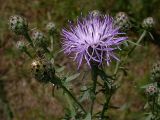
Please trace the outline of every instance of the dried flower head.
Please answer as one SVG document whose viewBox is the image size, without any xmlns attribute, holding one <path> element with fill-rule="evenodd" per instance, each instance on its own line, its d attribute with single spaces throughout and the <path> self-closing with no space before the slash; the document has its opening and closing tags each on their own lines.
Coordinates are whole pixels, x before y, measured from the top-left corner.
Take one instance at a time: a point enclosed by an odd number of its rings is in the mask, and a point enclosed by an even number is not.
<svg viewBox="0 0 160 120">
<path fill-rule="evenodd" d="M 125 12 L 118 12 L 115 17 L 115 22 L 114 22 L 116 26 L 120 27 L 121 30 L 127 30 L 131 28 L 131 24 L 128 16 Z"/>
<path fill-rule="evenodd" d="M 153 28 L 155 24 L 155 19 L 154 21 L 153 17 L 148 17 L 144 19 L 142 23 L 142 27 L 145 29 L 152 29 Z"/>
<path fill-rule="evenodd" d="M 34 76 L 36 80 L 40 81 L 38 82 L 42 82 L 46 83 L 50 81 L 53 77 L 55 73 L 55 71 L 52 64 L 51 63 L 51 62 L 43 60 L 34 60 L 31 64 L 31 69 Z"/>
<path fill-rule="evenodd" d="M 153 64 L 151 72 L 151 80 L 153 80 L 155 82 L 160 83 L 160 62 L 156 62 L 158 63 Z"/>
<path fill-rule="evenodd" d="M 145 91 L 148 96 L 154 96 L 158 93 L 158 89 L 156 85 L 152 84 L 150 85 L 146 88 L 146 91 Z"/>
<path fill-rule="evenodd" d="M 9 26 L 10 30 L 11 30 L 17 34 L 24 34 L 28 29 L 28 25 L 25 19 L 20 16 L 16 15 L 15 16 L 11 16 L 9 19 Z"/>
<path fill-rule="evenodd" d="M 108 63 L 108 66 L 111 61 L 111 57 L 117 60 L 119 59 L 115 56 L 114 51 L 115 49 L 119 48 L 119 46 L 123 41 L 127 39 L 127 37 L 122 37 L 122 35 L 126 33 L 123 33 L 119 32 L 119 28 L 114 26 L 113 20 L 112 17 L 108 16 L 94 16 L 91 14 L 90 13 L 87 17 L 79 19 L 77 22 L 77 25 L 75 25 L 71 24 L 69 30 L 65 29 L 62 30 L 63 42 L 63 49 L 65 53 L 74 55 L 74 60 L 76 60 L 78 64 L 78 68 L 79 68 L 82 62 L 83 58 L 86 60 L 87 64 L 91 67 L 91 63 L 94 62 L 98 63 L 99 65 L 102 64 L 102 61 L 106 61 L 107 65 Z"/>
<path fill-rule="evenodd" d="M 46 26 L 46 28 L 50 34 L 54 33 L 56 28 L 55 24 L 53 22 L 49 22 Z"/>
</svg>

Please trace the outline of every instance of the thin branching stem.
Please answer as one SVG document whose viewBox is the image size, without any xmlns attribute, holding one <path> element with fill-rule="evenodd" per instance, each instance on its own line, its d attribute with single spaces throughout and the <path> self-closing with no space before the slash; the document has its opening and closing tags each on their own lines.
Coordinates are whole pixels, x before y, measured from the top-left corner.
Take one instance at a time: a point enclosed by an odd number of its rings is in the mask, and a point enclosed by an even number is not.
<svg viewBox="0 0 160 120">
<path fill-rule="evenodd" d="M 24 52 L 32 59 L 33 58 L 31 54 L 25 49 Z"/>
<path fill-rule="evenodd" d="M 146 35 L 147 31 L 145 29 L 136 43 L 126 55 L 127 56 L 123 57 L 125 58 L 120 61 L 117 61 L 116 67 L 114 73 L 114 75 L 116 75 L 119 69 L 121 64 L 128 58 L 135 49 L 137 47 L 137 43 L 138 44 L 143 40 Z"/>
<path fill-rule="evenodd" d="M 29 32 L 25 32 L 24 35 L 24 36 L 28 42 L 29 42 L 32 47 L 33 49 L 34 47 L 34 46 L 31 38 L 28 33 Z"/>
<path fill-rule="evenodd" d="M 84 108 L 83 107 L 79 102 L 69 90 L 63 85 L 61 81 L 63 81 L 61 79 L 55 76 L 54 77 L 51 81 L 51 83 L 55 84 L 55 80 L 57 83 L 56 84 L 60 86 L 67 94 L 79 107 L 86 115 L 86 112 Z"/>
</svg>

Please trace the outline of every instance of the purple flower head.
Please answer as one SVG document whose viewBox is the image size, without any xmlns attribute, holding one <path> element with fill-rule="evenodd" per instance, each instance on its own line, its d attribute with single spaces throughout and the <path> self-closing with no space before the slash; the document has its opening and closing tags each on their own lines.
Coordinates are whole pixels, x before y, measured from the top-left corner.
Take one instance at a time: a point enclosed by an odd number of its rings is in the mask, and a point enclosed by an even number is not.
<svg viewBox="0 0 160 120">
<path fill-rule="evenodd" d="M 126 37 L 122 37 L 123 34 L 126 34 L 119 31 L 119 28 L 114 26 L 114 21 L 112 17 L 108 16 L 94 16 L 93 14 L 89 14 L 87 17 L 83 18 L 77 20 L 77 24 L 75 25 L 71 24 L 69 28 L 69 30 L 65 29 L 62 30 L 63 42 L 63 49 L 64 53 L 68 54 L 73 54 L 74 56 L 74 60 L 76 60 L 78 64 L 78 68 L 79 68 L 81 64 L 83 59 L 86 60 L 87 64 L 91 67 L 91 63 L 95 62 L 101 65 L 104 60 L 109 66 L 109 62 L 110 64 L 112 58 L 119 60 L 115 55 L 114 52 L 114 50 L 118 49 L 120 44 L 125 40 L 128 38 Z"/>
</svg>

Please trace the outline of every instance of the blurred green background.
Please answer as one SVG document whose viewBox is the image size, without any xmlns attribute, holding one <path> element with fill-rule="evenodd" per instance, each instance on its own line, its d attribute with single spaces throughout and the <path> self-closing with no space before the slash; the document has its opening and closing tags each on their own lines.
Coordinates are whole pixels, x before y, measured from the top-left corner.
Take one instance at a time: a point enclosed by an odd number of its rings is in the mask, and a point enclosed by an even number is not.
<svg viewBox="0 0 160 120">
<path fill-rule="evenodd" d="M 46 23 L 50 21 L 54 21 L 56 25 L 59 32 L 63 26 L 66 26 L 68 20 L 76 20 L 81 13 L 86 14 L 90 11 L 94 10 L 98 10 L 105 14 L 106 13 L 113 15 L 118 12 L 122 11 L 126 12 L 139 23 L 146 17 L 151 16 L 155 18 L 157 22 L 156 29 L 159 33 L 160 27 L 159 23 L 160 19 L 160 0 L 0 0 L 0 120 L 57 120 L 61 119 L 64 114 L 62 103 L 58 100 L 52 97 L 52 86 L 40 84 L 34 80 L 32 78 L 29 74 L 29 69 L 28 65 L 29 59 L 26 59 L 26 56 L 18 52 L 15 47 L 15 41 L 23 39 L 10 32 L 8 28 L 8 18 L 12 15 L 18 14 L 25 17 L 28 20 L 30 29 L 34 29 L 37 28 L 45 32 L 45 27 Z M 145 100 L 144 94 L 140 87 L 145 84 L 149 82 L 149 73 L 152 63 L 160 59 L 160 49 L 159 45 L 154 44 L 148 39 L 143 43 L 146 46 L 139 47 L 136 49 L 133 55 L 129 60 L 127 67 L 129 70 L 128 76 L 124 78 L 122 86 L 113 97 L 112 103 L 118 106 L 124 106 L 119 110 L 110 110 L 109 112 L 112 120 L 143 120 L 144 113 L 143 115 Z M 56 62 L 62 65 L 69 65 L 73 62 L 69 62 L 62 54 Z M 133 34 L 132 37 L 137 39 L 137 36 Z M 72 65 L 73 69 L 76 70 L 76 68 Z M 56 49 L 60 48 L 60 44 Z M 60 38 L 57 39 L 60 41 Z"/>
</svg>

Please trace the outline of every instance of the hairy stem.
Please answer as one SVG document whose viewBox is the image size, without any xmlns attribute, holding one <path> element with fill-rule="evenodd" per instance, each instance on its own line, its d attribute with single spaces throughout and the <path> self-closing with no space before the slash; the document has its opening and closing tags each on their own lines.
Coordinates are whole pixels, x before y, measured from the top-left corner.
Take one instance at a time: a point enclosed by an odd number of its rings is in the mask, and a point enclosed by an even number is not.
<svg viewBox="0 0 160 120">
<path fill-rule="evenodd" d="M 29 32 L 25 32 L 24 35 L 24 36 L 26 39 L 30 44 L 34 49 L 34 46 L 31 38 L 28 33 Z"/>
<path fill-rule="evenodd" d="M 83 107 L 79 102 L 69 90 L 62 84 L 61 79 L 55 76 L 54 77 L 51 81 L 51 83 L 55 84 L 55 80 L 57 82 L 57 86 L 58 84 L 67 94 L 79 107 L 86 115 L 86 112 L 84 108 Z"/>
<path fill-rule="evenodd" d="M 54 46 L 54 41 L 53 36 L 54 35 L 50 36 L 51 44 L 51 52 L 53 52 Z"/>
<path fill-rule="evenodd" d="M 112 94 L 110 94 L 106 100 L 106 101 L 103 107 L 101 115 L 101 119 L 103 119 L 105 114 L 105 111 L 108 110 L 109 106 L 109 103 L 112 96 Z"/>
<path fill-rule="evenodd" d="M 26 50 L 28 49 L 24 49 L 24 52 L 32 59 L 33 58 L 31 54 Z"/>
</svg>

